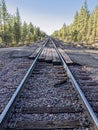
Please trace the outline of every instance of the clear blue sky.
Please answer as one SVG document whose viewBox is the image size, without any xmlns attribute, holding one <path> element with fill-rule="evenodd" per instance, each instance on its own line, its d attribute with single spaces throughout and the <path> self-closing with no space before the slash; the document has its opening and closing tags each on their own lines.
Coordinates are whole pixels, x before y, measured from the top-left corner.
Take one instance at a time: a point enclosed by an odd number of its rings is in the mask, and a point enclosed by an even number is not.
<svg viewBox="0 0 98 130">
<path fill-rule="evenodd" d="M 70 24 L 72 22 L 76 11 L 79 11 L 82 6 L 84 2 L 84 0 L 6 0 L 6 2 L 8 9 L 11 14 L 15 14 L 17 6 L 19 8 L 20 14 L 22 21 L 24 21 L 24 19 L 27 23 L 31 22 L 35 25 L 38 26 L 44 31 L 48 34 L 54 33 L 53 32 L 53 31 L 61 28 L 63 24 L 63 23 Z M 97 5 L 98 7 L 98 0 L 87 0 L 88 5 L 88 9 L 92 11 Z"/>
</svg>

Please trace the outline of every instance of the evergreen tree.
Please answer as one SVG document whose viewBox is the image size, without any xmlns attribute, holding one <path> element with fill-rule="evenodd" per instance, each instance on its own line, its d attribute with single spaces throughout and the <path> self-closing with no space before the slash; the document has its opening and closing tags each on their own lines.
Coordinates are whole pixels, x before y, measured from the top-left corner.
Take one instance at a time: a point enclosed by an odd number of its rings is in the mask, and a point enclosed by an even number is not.
<svg viewBox="0 0 98 130">
<path fill-rule="evenodd" d="M 64 23 L 63 27 L 61 29 L 61 34 L 60 34 L 63 40 L 64 39 L 65 39 L 67 34 L 66 29 L 66 24 Z"/>
<path fill-rule="evenodd" d="M 21 21 L 19 11 L 17 7 L 16 14 L 15 25 L 14 25 L 16 33 L 16 44 L 18 44 L 21 38 Z"/>
<path fill-rule="evenodd" d="M 92 31 L 93 27 L 92 29 L 93 25 L 93 21 L 94 17 L 93 19 L 93 14 L 91 14 L 88 22 L 88 26 L 87 39 L 89 43 L 87 44 L 92 43 L 93 40 L 92 35 Z"/>
<path fill-rule="evenodd" d="M 2 42 L 2 37 L 1 39 L 2 35 L 2 22 L 1 9 L 1 0 L 0 3 L 0 45 Z"/>
<path fill-rule="evenodd" d="M 22 27 L 21 20 L 18 8 L 17 8 L 15 16 L 12 16 L 12 15 L 8 13 L 6 4 L 5 0 L 1 0 L 0 3 L 0 45 L 1 43 L 8 46 L 9 45 L 15 45 L 15 46 L 19 44 L 20 43 L 24 44 L 33 42 L 34 41 L 39 40 L 45 36 L 46 34 L 39 29 L 41 28 L 36 27 L 35 28 L 31 22 L 28 26 L 26 22 L 23 23 L 23 25 Z"/>
<path fill-rule="evenodd" d="M 27 34 L 26 38 L 27 44 L 30 44 L 32 41 L 32 33 L 29 31 Z"/>
<path fill-rule="evenodd" d="M 92 30 L 92 34 L 93 42 L 96 43 L 94 42 L 98 41 L 98 7 L 96 7 L 95 11 L 94 9 L 93 17 L 93 21 Z"/>
<path fill-rule="evenodd" d="M 1 33 L 2 43 L 3 41 L 6 45 L 7 43 L 7 32 L 6 27 L 8 20 L 8 16 L 7 7 L 5 1 L 6 0 L 1 0 L 1 24 L 2 22 L 1 27 Z"/>
<path fill-rule="evenodd" d="M 40 39 L 40 37 L 41 35 L 39 27 L 35 27 L 34 34 L 34 35 L 38 37 L 39 41 Z"/>
<path fill-rule="evenodd" d="M 78 37 L 79 27 L 79 15 L 77 11 L 76 10 L 75 18 L 74 16 L 74 21 L 72 27 L 72 33 L 71 31 L 72 36 L 72 40 L 76 42 L 78 41 Z"/>
<path fill-rule="evenodd" d="M 79 29 L 78 30 L 79 19 L 79 15 L 77 11 L 76 12 L 74 19 L 72 30 L 74 31 L 74 30 L 78 31 Z"/>
<path fill-rule="evenodd" d="M 8 19 L 8 14 L 6 5 L 5 0 L 1 0 L 1 16 L 3 27 L 4 32 L 5 31 L 5 27 Z"/>
<path fill-rule="evenodd" d="M 21 39 L 22 43 L 24 44 L 26 42 L 26 38 L 28 33 L 28 27 L 26 22 L 24 21 L 22 28 Z"/>
<path fill-rule="evenodd" d="M 96 7 L 94 11 L 92 12 L 94 13 L 89 13 L 89 10 L 88 9 L 86 0 L 85 0 L 84 4 L 81 8 L 79 12 L 76 12 L 73 23 L 71 25 L 67 26 L 66 26 L 65 30 L 64 27 L 59 30 L 54 32 L 53 35 L 54 36 L 63 40 L 65 40 L 65 38 L 67 42 L 79 42 L 79 43 L 83 42 L 85 44 L 97 43 L 98 41 L 98 7 Z M 66 31 L 66 35 L 64 34 Z"/>
<path fill-rule="evenodd" d="M 30 23 L 28 27 L 29 30 L 32 34 L 33 36 L 34 32 L 34 27 L 30 21 Z"/>
<path fill-rule="evenodd" d="M 0 3 L 0 27 L 1 27 L 2 23 L 2 14 L 1 16 L 2 11 L 1 10 L 2 6 L 1 5 L 1 0 Z M 1 28 L 0 28 L 0 29 L 1 29 Z"/>
</svg>

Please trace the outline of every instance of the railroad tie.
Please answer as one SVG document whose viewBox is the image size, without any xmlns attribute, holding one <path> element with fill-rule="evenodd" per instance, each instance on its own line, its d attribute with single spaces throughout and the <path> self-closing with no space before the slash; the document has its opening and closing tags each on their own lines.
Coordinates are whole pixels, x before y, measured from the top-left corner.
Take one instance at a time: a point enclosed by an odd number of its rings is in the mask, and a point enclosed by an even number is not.
<svg viewBox="0 0 98 130">
<path fill-rule="evenodd" d="M 54 66 L 55 65 L 61 65 L 62 64 L 60 58 L 59 58 L 57 53 L 56 50 L 52 49 L 52 50 L 53 62 L 52 60 Z"/>
<path fill-rule="evenodd" d="M 66 79 L 61 80 L 54 84 L 54 87 L 58 87 L 63 84 L 67 83 L 68 78 L 64 78 Z"/>
<path fill-rule="evenodd" d="M 66 128 L 70 129 L 75 128 L 80 128 L 81 124 L 80 126 L 80 122 L 79 119 L 75 119 L 77 120 L 66 120 L 62 121 L 64 120 L 58 121 L 17 121 L 16 125 L 14 129 L 13 128 L 11 129 L 10 127 L 10 130 L 28 130 L 35 129 L 33 130 L 38 129 L 46 129 L 44 130 L 49 129 L 53 129 L 62 128 L 66 129 Z"/>
<path fill-rule="evenodd" d="M 40 47 L 36 49 L 33 54 L 28 57 L 30 59 L 35 59 L 35 58 L 37 55 L 40 49 Z"/>
<path fill-rule="evenodd" d="M 58 49 L 62 55 L 64 59 L 67 64 L 72 64 L 73 62 L 70 58 L 65 52 L 63 49 L 60 48 Z"/>
<path fill-rule="evenodd" d="M 52 63 L 52 58 L 51 49 L 47 49 L 47 51 L 45 61 L 48 63 Z"/>
<path fill-rule="evenodd" d="M 76 113 L 77 111 L 77 113 L 82 111 L 78 110 L 75 110 L 75 108 L 69 105 L 70 106 L 58 107 L 53 107 L 49 106 L 45 107 L 23 107 L 22 110 L 22 114 L 41 114 L 45 113 L 50 114 L 56 114 L 59 113 L 57 114 L 64 113 L 70 113 L 68 112 L 72 113 Z"/>
</svg>

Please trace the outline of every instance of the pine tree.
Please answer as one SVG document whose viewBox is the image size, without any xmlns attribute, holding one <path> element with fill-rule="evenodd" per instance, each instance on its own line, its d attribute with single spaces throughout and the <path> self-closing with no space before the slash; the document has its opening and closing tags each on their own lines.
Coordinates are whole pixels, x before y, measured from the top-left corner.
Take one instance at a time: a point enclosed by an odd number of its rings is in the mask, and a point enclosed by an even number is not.
<svg viewBox="0 0 98 130">
<path fill-rule="evenodd" d="M 8 13 L 6 4 L 5 0 L 1 0 L 0 3 L 0 45 L 1 43 L 7 46 L 10 45 L 15 45 L 15 46 L 22 42 L 23 44 L 29 42 L 27 43 L 31 43 L 32 42 L 40 39 L 46 35 L 44 32 L 40 31 L 40 28 L 36 27 L 35 28 L 31 22 L 28 26 L 26 22 L 23 23 L 23 25 L 22 27 L 21 20 L 18 8 L 17 8 L 15 16 L 12 16 L 12 15 Z"/>
<path fill-rule="evenodd" d="M 61 29 L 61 36 L 64 41 L 65 39 L 67 34 L 66 31 L 66 24 L 64 23 L 63 27 Z"/>
<path fill-rule="evenodd" d="M 2 22 L 1 9 L 1 0 L 0 3 L 0 45 L 2 42 L 2 37 L 1 39 L 2 35 Z"/>
<path fill-rule="evenodd" d="M 31 35 L 34 35 L 34 27 L 30 21 L 30 23 L 28 27 L 29 31 L 33 34 Z"/>
<path fill-rule="evenodd" d="M 2 23 L 2 14 L 1 16 L 2 11 L 1 10 L 2 6 L 1 5 L 1 0 L 0 3 L 0 27 L 1 27 Z M 0 28 L 0 29 L 1 29 L 1 28 Z"/>
<path fill-rule="evenodd" d="M 8 21 L 6 25 L 6 32 L 5 30 L 6 36 L 6 40 L 5 38 L 6 42 L 8 46 L 10 42 L 11 45 L 12 41 L 12 18 L 14 18 L 10 15 L 8 15 Z"/>
<path fill-rule="evenodd" d="M 14 33 L 14 44 L 16 44 L 16 46 L 19 42 L 21 38 L 21 23 L 18 7 L 16 11 L 16 16 L 14 18 L 13 33 Z"/>
<path fill-rule="evenodd" d="M 78 31 L 79 18 L 79 15 L 77 11 L 76 12 L 76 13 L 74 17 L 73 27 L 72 28 L 74 32 L 74 30 Z"/>
<path fill-rule="evenodd" d="M 77 11 L 76 12 L 76 13 L 74 17 L 74 21 L 72 27 L 72 33 L 71 31 L 72 36 L 71 36 L 73 41 L 77 42 L 78 41 L 78 37 L 77 39 L 78 35 L 79 27 L 78 29 L 79 23 L 79 15 Z"/>
<path fill-rule="evenodd" d="M 85 0 L 84 4 L 80 10 L 79 14 L 77 11 L 74 17 L 74 19 L 73 23 L 69 26 L 65 26 L 61 28 L 58 32 L 55 32 L 57 36 L 64 40 L 68 41 L 72 42 L 70 41 L 77 42 L 87 42 L 88 38 L 87 40 L 88 26 L 89 16 L 89 12 L 87 7 L 87 3 L 86 0 Z M 65 38 L 66 36 L 66 40 Z M 58 35 L 59 34 L 61 35 Z"/>
<path fill-rule="evenodd" d="M 1 33 L 2 43 L 3 41 L 6 45 L 7 43 L 7 32 L 6 28 L 8 20 L 8 16 L 7 7 L 5 1 L 6 0 L 1 0 L 1 24 L 2 22 L 1 29 Z"/>
<path fill-rule="evenodd" d="M 32 41 L 32 33 L 30 32 L 28 32 L 26 38 L 27 44 L 30 44 Z"/>
<path fill-rule="evenodd" d="M 21 39 L 22 43 L 24 44 L 26 42 L 26 38 L 28 33 L 28 27 L 26 22 L 24 21 L 22 28 Z"/>
<path fill-rule="evenodd" d="M 92 34 L 93 42 L 96 43 L 94 42 L 98 41 L 98 29 L 97 31 L 98 27 L 98 7 L 96 7 L 95 11 L 94 9 L 93 17 L 93 21 L 92 30 Z"/>
<path fill-rule="evenodd" d="M 97 41 L 94 41 L 98 43 L 98 5 L 95 10 L 96 14 L 96 19 L 95 17 L 96 21 L 96 36 L 95 40 Z"/>
<path fill-rule="evenodd" d="M 93 39 L 92 37 L 92 33 L 93 21 L 94 17 L 93 19 L 93 14 L 91 14 L 89 18 L 88 24 L 88 28 L 87 35 L 88 44 L 92 43 Z"/>
<path fill-rule="evenodd" d="M 1 15 L 2 19 L 3 29 L 5 32 L 5 28 L 8 18 L 7 6 L 6 5 L 5 0 L 1 0 L 1 7 L 2 5 L 1 10 Z"/>
<path fill-rule="evenodd" d="M 40 36 L 40 31 L 39 27 L 35 27 L 34 32 L 35 35 Z"/>
<path fill-rule="evenodd" d="M 44 38 L 46 34 L 44 33 L 46 32 L 41 31 L 41 40 Z"/>
</svg>

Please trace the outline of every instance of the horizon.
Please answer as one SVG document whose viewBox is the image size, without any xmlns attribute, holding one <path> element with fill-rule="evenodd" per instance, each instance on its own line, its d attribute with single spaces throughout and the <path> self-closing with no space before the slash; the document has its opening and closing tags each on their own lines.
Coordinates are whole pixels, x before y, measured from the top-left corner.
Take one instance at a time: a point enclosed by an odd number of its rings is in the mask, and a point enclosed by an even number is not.
<svg viewBox="0 0 98 130">
<path fill-rule="evenodd" d="M 65 22 L 68 25 L 70 25 L 73 21 L 75 13 L 80 10 L 83 5 L 85 0 L 80 1 L 82 0 L 75 1 L 69 0 L 70 1 L 60 0 L 57 1 L 55 0 L 36 0 L 37 1 L 33 0 L 28 2 L 28 0 L 22 1 L 24 0 L 16 0 L 12 1 L 10 0 L 6 0 L 6 1 L 8 12 L 12 14 L 12 15 L 15 14 L 16 10 L 17 6 L 18 7 L 20 14 L 20 16 L 23 24 L 23 21 L 26 21 L 28 23 L 33 22 L 31 23 L 35 26 L 41 27 L 39 28 L 47 34 L 47 35 L 51 35 L 54 31 L 60 29 L 63 25 Z M 98 7 L 98 0 L 86 0 L 87 1 L 88 9 L 89 10 L 92 12 L 97 5 Z M 74 6 L 71 6 L 72 5 Z"/>
</svg>

